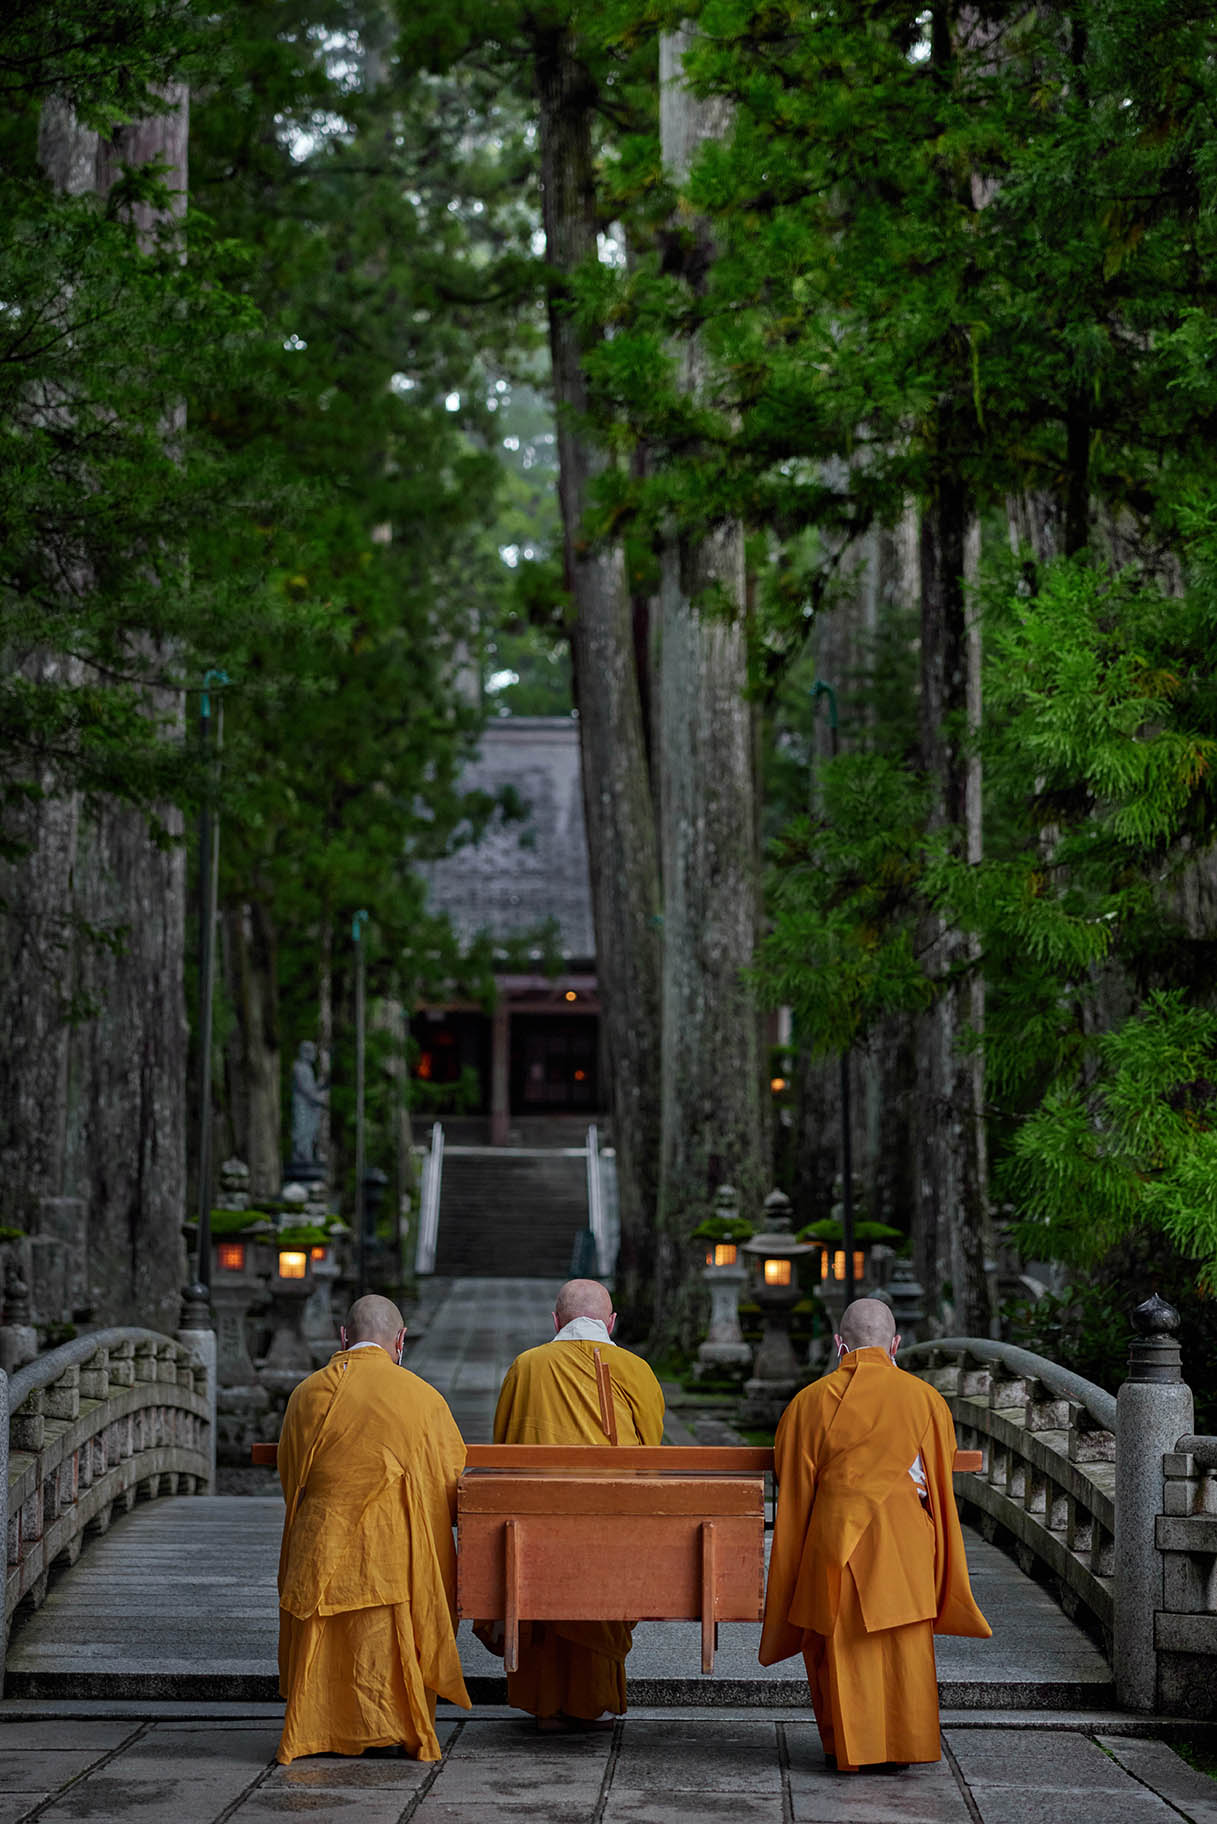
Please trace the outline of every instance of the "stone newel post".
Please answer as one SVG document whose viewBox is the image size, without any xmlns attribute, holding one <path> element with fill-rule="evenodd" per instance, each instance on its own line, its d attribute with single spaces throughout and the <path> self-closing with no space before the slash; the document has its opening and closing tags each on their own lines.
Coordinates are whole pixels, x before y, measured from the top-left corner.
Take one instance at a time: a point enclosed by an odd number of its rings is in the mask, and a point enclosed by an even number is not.
<svg viewBox="0 0 1217 1824">
<path fill-rule="evenodd" d="M 1118 1703 L 1132 1710 L 1154 1711 L 1158 1697 L 1155 1615 L 1163 1606 L 1163 1568 L 1155 1537 L 1157 1516 L 1164 1511 L 1163 1458 L 1193 1426 L 1193 1397 L 1182 1377 L 1180 1348 L 1175 1338 L 1179 1325 L 1179 1314 L 1156 1294 L 1133 1311 L 1133 1322 L 1139 1334 L 1130 1347 L 1130 1372 L 1117 1397 L 1113 1663 Z"/>
<path fill-rule="evenodd" d="M 217 1339 L 212 1323 L 207 1290 L 201 1283 L 183 1287 L 181 1314 L 177 1340 L 191 1350 L 202 1363 L 206 1371 L 207 1398 L 210 1410 L 209 1437 L 209 1456 L 210 1468 L 208 1487 L 203 1492 L 214 1495 L 217 1491 L 216 1469 L 217 1435 Z"/>
</svg>

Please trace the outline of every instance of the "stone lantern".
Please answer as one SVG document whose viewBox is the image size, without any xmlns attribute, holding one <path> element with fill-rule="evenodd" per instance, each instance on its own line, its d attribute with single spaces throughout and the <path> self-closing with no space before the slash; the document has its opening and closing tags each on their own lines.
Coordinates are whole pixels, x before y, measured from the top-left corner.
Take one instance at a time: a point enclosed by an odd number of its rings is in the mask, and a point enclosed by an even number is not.
<svg viewBox="0 0 1217 1824">
<path fill-rule="evenodd" d="M 740 1416 L 745 1423 L 760 1426 L 775 1425 L 785 1406 L 802 1383 L 803 1375 L 790 1338 L 790 1316 L 801 1295 L 796 1268 L 799 1260 L 816 1251 L 814 1244 L 799 1242 L 793 1237 L 791 1203 L 782 1191 L 775 1190 L 765 1199 L 762 1231 L 743 1244 L 741 1251 L 748 1259 L 754 1271 L 754 1295 L 763 1315 L 764 1332 L 755 1356 L 752 1378 L 745 1383 L 745 1399 Z"/>
<path fill-rule="evenodd" d="M 743 1338 L 739 1323 L 738 1306 L 740 1293 L 747 1280 L 747 1268 L 739 1259 L 739 1243 L 725 1240 L 708 1242 L 702 1276 L 711 1293 L 711 1319 L 706 1339 L 700 1344 L 695 1375 L 701 1376 L 741 1370 L 751 1364 L 752 1351 Z M 739 1215 L 735 1190 L 723 1184 L 715 1194 L 713 1216 L 726 1226 Z"/>
<path fill-rule="evenodd" d="M 281 1232 L 274 1250 L 274 1269 L 270 1282 L 272 1336 L 269 1349 L 261 1366 L 264 1380 L 273 1385 L 285 1381 L 292 1384 L 313 1369 L 313 1355 L 304 1331 L 305 1312 L 315 1284 L 310 1245 L 284 1240 Z"/>
</svg>

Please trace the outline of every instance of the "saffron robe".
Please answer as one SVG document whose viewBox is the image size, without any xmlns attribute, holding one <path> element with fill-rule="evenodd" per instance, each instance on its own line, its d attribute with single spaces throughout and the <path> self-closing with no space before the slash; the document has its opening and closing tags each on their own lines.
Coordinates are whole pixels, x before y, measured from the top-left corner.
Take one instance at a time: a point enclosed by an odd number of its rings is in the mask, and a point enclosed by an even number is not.
<svg viewBox="0 0 1217 1824">
<path fill-rule="evenodd" d="M 896 1367 L 885 1350 L 871 1347 L 848 1353 L 836 1371 L 801 1391 L 783 1413 L 775 1439 L 775 1469 L 779 1490 L 759 1659 L 768 1666 L 802 1651 L 821 1742 L 843 1771 L 878 1762 L 936 1762 L 941 1754 L 933 1633 L 988 1637 L 992 1632 L 972 1597 L 951 1480 L 956 1437 L 949 1408 L 934 1388 Z M 928 1490 L 924 1505 L 908 1470 L 920 1452 Z"/>
<path fill-rule="evenodd" d="M 656 1445 L 662 1443 L 664 1402 L 661 1388 L 649 1366 L 638 1357 L 611 1344 L 575 1339 L 554 1341 L 523 1353 L 509 1368 L 500 1393 L 494 1424 L 494 1442 L 510 1444 L 607 1444 L 601 1424 L 594 1361 L 597 1346 L 611 1373 L 618 1443 Z M 520 1622 L 519 1671 L 507 1675 L 508 1703 L 538 1716 L 564 1715 L 592 1721 L 608 1710 L 620 1714 L 626 1710 L 625 1661 L 632 1642 L 631 1623 L 603 1621 Z"/>
<path fill-rule="evenodd" d="M 455 1552 L 452 1532 L 458 1479 L 465 1465 L 465 1446 L 443 1397 L 376 1346 L 339 1352 L 295 1389 L 288 1403 L 277 1454 L 286 1507 L 279 1571 L 280 1626 L 279 1669 L 287 1716 L 276 1759 L 283 1763 L 314 1753 L 358 1754 L 368 1747 L 400 1744 L 423 1762 L 441 1758 L 434 1726 L 436 1695 L 469 1709 L 455 1638 Z"/>
</svg>

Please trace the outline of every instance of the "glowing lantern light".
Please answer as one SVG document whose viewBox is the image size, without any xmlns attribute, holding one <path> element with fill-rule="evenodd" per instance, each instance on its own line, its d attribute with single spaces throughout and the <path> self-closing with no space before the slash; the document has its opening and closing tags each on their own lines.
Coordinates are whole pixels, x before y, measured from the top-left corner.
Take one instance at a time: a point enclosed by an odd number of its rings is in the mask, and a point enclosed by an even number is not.
<svg viewBox="0 0 1217 1824">
<path fill-rule="evenodd" d="M 307 1273 L 308 1255 L 304 1250 L 284 1250 L 279 1252 L 278 1259 L 279 1276 L 283 1279 L 304 1279 Z"/>
</svg>

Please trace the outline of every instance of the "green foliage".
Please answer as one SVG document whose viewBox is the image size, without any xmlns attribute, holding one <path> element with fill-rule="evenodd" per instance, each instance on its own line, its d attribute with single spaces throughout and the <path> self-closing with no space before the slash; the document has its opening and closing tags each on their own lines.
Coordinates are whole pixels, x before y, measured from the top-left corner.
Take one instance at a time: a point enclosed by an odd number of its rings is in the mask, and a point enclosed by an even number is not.
<svg viewBox="0 0 1217 1824">
<path fill-rule="evenodd" d="M 195 769 L 180 740 L 181 692 L 203 646 L 249 615 L 250 571 L 239 563 L 218 571 L 186 562 L 192 531 L 200 523 L 232 513 L 240 488 L 205 426 L 180 419 L 183 395 L 240 369 L 258 331 L 257 314 L 221 278 L 231 257 L 202 219 L 171 220 L 140 240 L 133 209 L 168 210 L 167 177 L 155 168 L 125 170 L 107 196 L 55 194 L 37 167 L 39 108 L 50 95 L 73 99 L 84 123 L 109 129 L 166 107 L 158 86 L 195 68 L 210 30 L 187 7 L 133 2 L 104 8 L 15 6 L 0 21 L 0 87 L 10 100 L 0 131 L 0 430 L 5 449 L 5 509 L 0 525 L 0 599 L 8 659 L 0 678 L 0 856 L 15 860 L 30 847 L 41 799 L 70 791 L 121 800 L 144 809 L 161 831 L 164 802 L 192 795 Z M 268 629 L 282 631 L 282 618 L 268 610 Z"/>
<path fill-rule="evenodd" d="M 1130 1230 L 1114 1248 L 1097 1258 L 1088 1254 L 1078 1279 L 1058 1294 L 1011 1302 L 1002 1313 L 1010 1340 L 1062 1364 L 1114 1393 L 1128 1374 L 1128 1348 L 1133 1335 L 1129 1314 L 1154 1291 L 1177 1309 L 1184 1376 L 1194 1393 L 1197 1431 L 1212 1433 L 1217 1424 L 1217 1301 L 1196 1286 L 1196 1264 L 1159 1229 L 1149 1226 Z"/>
<path fill-rule="evenodd" d="M 1021 1126 L 1013 1142 L 1010 1179 L 1019 1196 L 1022 1214 L 1016 1230 L 1021 1246 L 1035 1257 L 1097 1258 L 1128 1230 L 1146 1226 L 1163 1231 L 1182 1254 L 1197 1261 L 1208 1289 L 1217 1288 L 1217 1132 L 1212 1115 L 1217 1098 L 1217 1013 L 1191 1005 L 1178 990 L 1152 993 L 1132 1017 L 1094 1042 L 1092 1068 L 1084 1088 L 1056 1086 Z"/>
<path fill-rule="evenodd" d="M 705 1219 L 690 1231 L 690 1240 L 729 1243 L 738 1243 L 749 1239 L 754 1232 L 753 1224 L 743 1217 L 712 1216 Z"/>
<path fill-rule="evenodd" d="M 274 1218 L 269 1212 L 257 1209 L 236 1210 L 224 1209 L 210 1211 L 209 1226 L 213 1238 L 236 1234 L 257 1225 L 270 1224 L 273 1228 Z"/>
<path fill-rule="evenodd" d="M 915 894 L 924 860 L 925 793 L 918 779 L 881 755 L 848 755 L 824 764 L 817 775 L 823 802 L 822 815 L 797 817 L 775 843 L 771 894 L 772 928 L 758 948 L 758 974 L 767 996 L 794 1009 L 800 1034 L 813 1050 L 826 1054 L 843 1049 L 882 1015 L 894 1011 L 913 1011 L 927 1004 L 932 991 L 915 950 Z"/>
<path fill-rule="evenodd" d="M 332 1236 L 328 1228 L 315 1224 L 297 1224 L 288 1226 L 279 1231 L 276 1237 L 276 1245 L 280 1248 L 301 1248 L 328 1245 L 332 1240 Z"/>
<path fill-rule="evenodd" d="M 855 1243 L 869 1244 L 903 1239 L 901 1230 L 872 1219 L 862 1219 L 853 1224 L 853 1236 Z M 807 1225 L 798 1232 L 796 1239 L 803 1241 L 812 1240 L 828 1244 L 840 1245 L 844 1239 L 843 1226 L 839 1220 L 828 1218 Z"/>
</svg>

